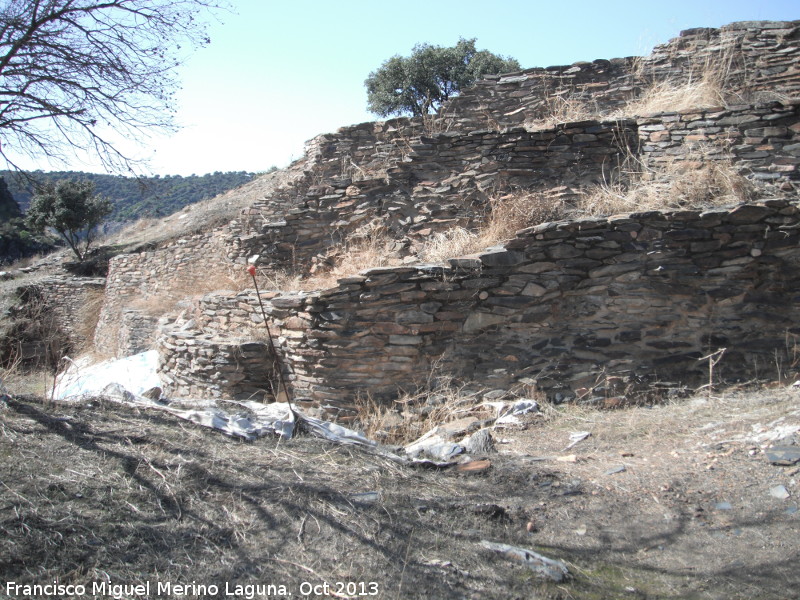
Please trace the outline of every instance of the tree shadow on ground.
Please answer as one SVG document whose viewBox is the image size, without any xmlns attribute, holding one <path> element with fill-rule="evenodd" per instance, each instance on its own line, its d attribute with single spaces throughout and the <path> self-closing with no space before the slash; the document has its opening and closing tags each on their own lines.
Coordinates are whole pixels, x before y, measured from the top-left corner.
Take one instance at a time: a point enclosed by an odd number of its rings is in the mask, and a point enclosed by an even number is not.
<svg viewBox="0 0 800 600">
<path fill-rule="evenodd" d="M 157 414 L 116 406 L 54 408 L 19 399 L 9 401 L 2 434 L 8 440 L 1 480 L 6 492 L 0 505 L 0 573 L 5 580 L 40 583 L 54 577 L 113 582 L 162 581 L 246 585 L 258 582 L 283 585 L 297 598 L 302 583 L 377 582 L 381 597 L 414 598 L 615 597 L 678 598 L 780 598 L 800 586 L 797 546 L 787 548 L 783 561 L 765 561 L 747 554 L 738 563 L 711 567 L 699 554 L 689 566 L 642 558 L 641 550 L 678 547 L 698 534 L 690 514 L 681 514 L 666 526 L 637 530 L 633 526 L 622 535 L 599 534 L 593 546 L 561 543 L 538 547 L 524 529 L 524 516 L 509 508 L 515 501 L 560 503 L 571 497 L 541 484 L 543 477 L 526 480 L 512 475 L 520 466 L 498 458 L 493 476 L 467 478 L 450 471 L 410 469 L 361 451 L 306 437 L 284 442 L 267 439 L 246 443 Z M 482 538 L 529 548 L 568 562 L 575 578 L 564 584 L 541 583 L 528 569 L 480 547 Z M 756 530 L 783 523 L 786 515 L 776 510 L 758 519 L 731 520 L 729 530 Z"/>
</svg>

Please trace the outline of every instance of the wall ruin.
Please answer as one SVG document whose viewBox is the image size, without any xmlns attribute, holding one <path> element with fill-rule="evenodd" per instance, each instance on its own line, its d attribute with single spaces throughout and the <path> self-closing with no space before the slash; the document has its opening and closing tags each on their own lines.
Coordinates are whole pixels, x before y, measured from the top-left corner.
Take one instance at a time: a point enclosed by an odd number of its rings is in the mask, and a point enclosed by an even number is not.
<svg viewBox="0 0 800 600">
<path fill-rule="evenodd" d="M 800 21 L 783 22 L 737 22 L 718 28 L 700 28 L 683 31 L 680 36 L 656 47 L 649 56 L 579 62 L 572 65 L 528 69 L 515 73 L 487 77 L 452 100 L 443 110 L 446 126 L 456 130 L 512 127 L 538 121 L 566 107 L 568 103 L 584 107 L 599 115 L 613 113 L 640 96 L 652 83 L 667 82 L 676 87 L 689 81 L 699 81 L 712 74 L 720 80 L 734 104 L 752 104 L 798 97 L 800 91 Z"/>
<path fill-rule="evenodd" d="M 3 339 L 0 343 L 0 360 L 13 362 L 18 359 L 25 365 L 45 364 L 52 367 L 63 355 L 86 349 L 91 344 L 97 316 L 100 310 L 104 295 L 105 280 L 101 278 L 77 278 L 58 276 L 52 276 L 18 287 L 15 294 L 20 301 L 9 312 Z"/>
<path fill-rule="evenodd" d="M 449 267 L 429 265 L 374 269 L 343 279 L 332 289 L 273 297 L 265 301 L 294 394 L 337 412 L 348 410 L 358 393 L 387 398 L 424 383 L 433 373 L 482 380 L 489 386 L 510 387 L 531 379 L 551 397 L 602 396 L 608 377 L 615 376 L 633 389 L 645 382 L 677 387 L 696 384 L 707 376 L 707 365 L 697 359 L 722 348 L 727 349 L 719 374 L 735 378 L 773 374 L 779 363 L 788 367 L 800 317 L 800 212 L 796 203 L 775 200 L 757 204 L 704 211 L 652 212 L 545 224 L 520 232 L 513 241 L 479 255 L 452 259 Z M 223 339 L 243 333 L 248 326 L 261 321 L 253 291 L 208 296 L 201 301 L 190 326 L 185 319 L 163 325 L 160 349 L 167 357 L 165 375 L 172 378 L 174 364 L 189 365 L 192 353 L 175 341 L 181 337 Z M 207 378 L 205 387 L 196 383 L 191 393 L 220 388 Z M 250 377 L 245 364 L 238 363 L 240 377 Z M 180 394 L 188 390 L 174 385 L 170 391 Z"/>
<path fill-rule="evenodd" d="M 185 307 L 181 316 L 163 321 L 157 333 L 150 319 L 147 336 L 116 333 L 120 323 L 141 318 L 131 312 L 130 301 L 201 293 L 200 281 L 239 270 L 255 254 L 262 268 L 306 271 L 313 262 L 368 223 L 377 222 L 397 240 L 402 253 L 413 257 L 424 238 L 455 226 L 476 227 L 484 217 L 488 200 L 503 191 L 556 188 L 568 196 L 598 183 L 628 183 L 631 172 L 648 177 L 667 161 L 728 161 L 754 185 L 764 202 L 726 209 L 654 212 L 545 224 L 522 232 L 504 247 L 441 265 L 418 265 L 372 270 L 344 279 L 333 289 L 294 295 L 273 294 L 267 305 L 287 375 L 299 399 L 345 412 L 357 393 L 386 397 L 419 384 L 436 371 L 458 377 L 474 376 L 501 387 L 532 381 L 552 396 L 597 398 L 610 393 L 604 383 L 611 374 L 627 385 L 657 381 L 677 387 L 698 380 L 704 367 L 697 359 L 718 348 L 727 347 L 723 370 L 735 365 L 748 375 L 772 371 L 778 358 L 788 364 L 787 341 L 797 334 L 797 197 L 800 155 L 797 56 L 798 23 L 733 24 L 719 30 L 690 30 L 644 59 L 621 59 L 526 71 L 485 81 L 455 99 L 434 126 L 451 130 L 430 134 L 431 123 L 411 118 L 355 125 L 311 140 L 296 183 L 257 200 L 230 223 L 111 260 L 106 303 L 96 341 L 113 353 L 125 352 L 158 336 L 164 380 L 171 394 L 225 397 L 269 397 L 275 387 L 273 361 L 253 327 L 262 326 L 253 290 L 211 294 Z M 636 96 L 650 79 L 686 80 L 713 56 L 726 56 L 731 93 L 755 98 L 767 91 L 783 100 L 647 115 L 634 119 L 561 123 L 549 129 L 529 130 L 522 126 L 552 94 L 575 94 L 608 111 Z M 749 89 L 736 84 L 749 72 Z"/>
</svg>

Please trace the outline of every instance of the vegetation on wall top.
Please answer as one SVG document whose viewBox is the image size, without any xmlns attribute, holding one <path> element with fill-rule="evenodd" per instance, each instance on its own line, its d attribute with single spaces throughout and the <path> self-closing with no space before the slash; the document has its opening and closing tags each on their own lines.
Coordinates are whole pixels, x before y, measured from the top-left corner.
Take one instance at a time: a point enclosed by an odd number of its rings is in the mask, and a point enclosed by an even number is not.
<svg viewBox="0 0 800 600">
<path fill-rule="evenodd" d="M 520 66 L 515 59 L 494 54 L 486 50 L 477 51 L 475 47 L 476 39 L 462 39 L 454 47 L 444 47 L 427 44 L 417 44 L 409 57 L 394 56 L 384 62 L 381 67 L 371 73 L 365 82 L 368 95 L 368 107 L 370 111 L 382 117 L 407 114 L 422 116 L 438 110 L 442 104 L 485 75 L 519 70 Z"/>
</svg>

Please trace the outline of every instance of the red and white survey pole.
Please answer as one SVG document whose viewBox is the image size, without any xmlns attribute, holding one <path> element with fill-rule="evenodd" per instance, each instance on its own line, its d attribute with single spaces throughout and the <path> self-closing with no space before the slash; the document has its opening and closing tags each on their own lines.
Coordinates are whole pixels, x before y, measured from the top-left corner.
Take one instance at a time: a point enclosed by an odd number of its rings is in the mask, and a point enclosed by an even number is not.
<svg viewBox="0 0 800 600">
<path fill-rule="evenodd" d="M 246 268 L 253 280 L 258 301 L 264 324 L 267 330 L 269 347 L 275 362 L 276 371 L 277 371 L 280 384 L 283 389 L 286 401 L 292 414 L 296 417 L 296 414 L 292 405 L 290 393 L 283 375 L 283 370 L 280 358 L 276 350 L 271 333 L 265 310 L 261 299 L 256 277 L 256 266 L 251 264 Z"/>
</svg>

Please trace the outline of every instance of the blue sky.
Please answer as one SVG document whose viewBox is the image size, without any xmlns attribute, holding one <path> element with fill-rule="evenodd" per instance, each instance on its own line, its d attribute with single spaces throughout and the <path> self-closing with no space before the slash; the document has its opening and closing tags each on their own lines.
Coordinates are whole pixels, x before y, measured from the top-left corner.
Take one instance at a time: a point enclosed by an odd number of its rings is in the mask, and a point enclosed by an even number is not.
<svg viewBox="0 0 800 600">
<path fill-rule="evenodd" d="M 177 119 L 183 130 L 171 137 L 150 139 L 139 155 L 150 160 L 149 172 L 165 175 L 241 170 L 262 171 L 273 165 L 281 167 L 302 155 L 303 141 L 346 125 L 375 120 L 366 109 L 365 77 L 393 54 L 408 55 L 416 42 L 450 46 L 460 38 L 477 38 L 477 48 L 516 58 L 524 68 L 568 64 L 578 61 L 647 54 L 654 46 L 678 35 L 681 30 L 694 27 L 716 27 L 738 20 L 800 20 L 800 4 L 797 0 L 635 1 L 436 0 L 393 2 L 358 0 L 230 0 L 236 13 L 221 15 L 210 27 L 211 44 L 193 54 L 179 72 L 181 83 Z M 76 170 L 101 171 L 95 164 L 75 160 L 67 166 Z M 29 167 L 47 170 L 60 167 L 43 162 Z"/>
</svg>

